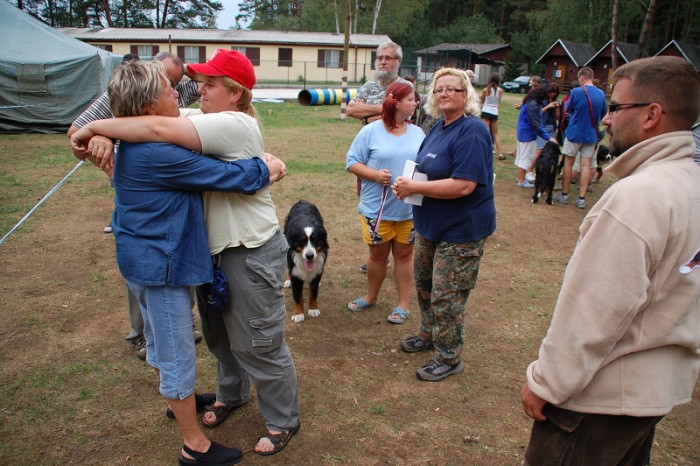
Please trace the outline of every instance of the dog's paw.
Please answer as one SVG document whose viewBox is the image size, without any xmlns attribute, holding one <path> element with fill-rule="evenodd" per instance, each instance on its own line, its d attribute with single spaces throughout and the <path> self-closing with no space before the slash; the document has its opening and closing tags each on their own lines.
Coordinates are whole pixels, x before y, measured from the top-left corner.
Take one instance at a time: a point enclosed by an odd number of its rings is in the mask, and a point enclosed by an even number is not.
<svg viewBox="0 0 700 466">
<path fill-rule="evenodd" d="M 296 315 L 292 315 L 291 320 L 296 323 L 300 323 L 304 321 L 304 314 L 294 314 Z"/>
<path fill-rule="evenodd" d="M 290 288 L 291 286 L 291 280 L 286 280 L 283 285 L 283 288 Z"/>
<path fill-rule="evenodd" d="M 309 309 L 308 312 L 309 317 L 319 317 L 321 314 L 320 310 L 318 309 Z"/>
</svg>

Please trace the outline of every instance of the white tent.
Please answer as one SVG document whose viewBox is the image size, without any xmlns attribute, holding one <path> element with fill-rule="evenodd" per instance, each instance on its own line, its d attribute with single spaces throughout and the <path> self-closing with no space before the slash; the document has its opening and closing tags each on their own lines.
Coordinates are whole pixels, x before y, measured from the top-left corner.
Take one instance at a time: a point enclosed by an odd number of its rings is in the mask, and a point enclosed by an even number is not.
<svg viewBox="0 0 700 466">
<path fill-rule="evenodd" d="M 5 0 L 0 0 L 0 92 L 0 133 L 38 132 L 43 133 L 64 132 L 81 112 L 106 89 L 113 69 L 121 62 L 121 57 L 68 37 L 13 6 Z"/>
</svg>

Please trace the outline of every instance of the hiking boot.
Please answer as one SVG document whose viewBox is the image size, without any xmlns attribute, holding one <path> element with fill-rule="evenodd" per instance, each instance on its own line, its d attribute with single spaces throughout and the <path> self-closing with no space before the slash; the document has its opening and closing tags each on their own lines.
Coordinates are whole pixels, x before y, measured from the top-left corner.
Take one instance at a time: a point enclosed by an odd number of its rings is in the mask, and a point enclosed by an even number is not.
<svg viewBox="0 0 700 466">
<path fill-rule="evenodd" d="M 430 350 L 433 346 L 432 341 L 427 341 L 422 339 L 417 335 L 410 337 L 405 339 L 401 341 L 401 346 L 402 350 L 408 353 L 412 353 Z"/>
<path fill-rule="evenodd" d="M 430 381 L 439 381 L 451 375 L 458 374 L 464 370 L 464 365 L 461 360 L 456 363 L 451 365 L 438 362 L 432 359 L 416 371 L 416 375 L 419 380 Z"/>
<path fill-rule="evenodd" d="M 140 359 L 145 360 L 146 358 L 147 352 L 146 345 L 146 341 L 145 337 L 142 336 L 142 337 L 134 341 L 133 344 L 136 354 Z"/>
<path fill-rule="evenodd" d="M 560 203 L 561 204 L 568 204 L 569 202 L 568 194 L 564 194 L 560 192 L 553 197 L 553 200 Z"/>
<path fill-rule="evenodd" d="M 578 197 L 577 201 L 576 202 L 576 206 L 580 209 L 585 209 L 586 207 L 586 199 L 583 197 Z"/>
</svg>

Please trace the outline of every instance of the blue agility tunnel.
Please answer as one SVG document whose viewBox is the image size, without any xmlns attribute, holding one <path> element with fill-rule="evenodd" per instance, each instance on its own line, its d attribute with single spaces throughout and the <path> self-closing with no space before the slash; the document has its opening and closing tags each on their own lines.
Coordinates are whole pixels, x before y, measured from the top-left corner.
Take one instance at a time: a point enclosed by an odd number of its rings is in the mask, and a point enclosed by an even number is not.
<svg viewBox="0 0 700 466">
<path fill-rule="evenodd" d="M 342 89 L 303 89 L 298 96 L 298 101 L 300 105 L 305 106 L 330 105 L 340 105 L 343 99 L 343 93 Z M 351 88 L 353 89 L 348 89 L 345 95 L 346 102 L 356 97 L 359 88 Z"/>
</svg>

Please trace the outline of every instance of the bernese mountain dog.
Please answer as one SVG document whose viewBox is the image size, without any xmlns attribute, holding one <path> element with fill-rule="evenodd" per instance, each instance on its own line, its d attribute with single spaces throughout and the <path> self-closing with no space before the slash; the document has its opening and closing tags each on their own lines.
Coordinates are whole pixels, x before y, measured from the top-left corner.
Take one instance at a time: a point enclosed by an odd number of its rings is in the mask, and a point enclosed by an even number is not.
<svg viewBox="0 0 700 466">
<path fill-rule="evenodd" d="M 321 280 L 328 254 L 327 234 L 321 214 L 317 207 L 311 202 L 301 200 L 292 206 L 285 220 L 284 233 L 289 244 L 287 260 L 290 280 L 284 283 L 286 288 L 291 286 L 295 306 L 292 321 L 298 323 L 304 321 L 304 307 L 303 294 L 304 284 L 309 283 L 309 304 L 308 313 L 309 317 L 320 317 L 320 312 L 317 299 Z"/>
</svg>

